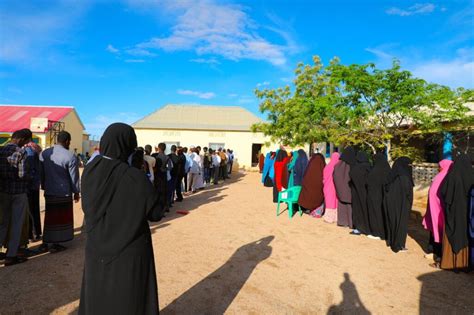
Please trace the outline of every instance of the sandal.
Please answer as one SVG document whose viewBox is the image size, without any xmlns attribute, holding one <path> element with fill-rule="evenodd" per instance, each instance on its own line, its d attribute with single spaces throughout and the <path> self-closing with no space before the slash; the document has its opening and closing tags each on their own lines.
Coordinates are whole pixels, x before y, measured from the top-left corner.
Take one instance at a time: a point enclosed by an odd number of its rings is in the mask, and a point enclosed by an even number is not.
<svg viewBox="0 0 474 315">
<path fill-rule="evenodd" d="M 435 263 L 430 263 L 429 266 L 436 269 L 441 269 L 440 264 L 439 262 L 433 262 Z"/>
</svg>

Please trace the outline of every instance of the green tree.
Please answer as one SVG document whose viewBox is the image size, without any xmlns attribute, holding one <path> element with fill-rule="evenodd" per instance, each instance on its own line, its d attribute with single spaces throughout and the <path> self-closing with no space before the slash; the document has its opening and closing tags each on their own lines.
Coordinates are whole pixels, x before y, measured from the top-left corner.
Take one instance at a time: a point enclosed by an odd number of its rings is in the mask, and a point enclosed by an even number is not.
<svg viewBox="0 0 474 315">
<path fill-rule="evenodd" d="M 254 131 L 262 131 L 274 139 L 292 145 L 299 145 L 307 143 L 331 141 L 337 144 L 353 144 L 369 148 L 373 152 L 386 148 L 390 158 L 392 153 L 395 155 L 410 154 L 409 139 L 436 134 L 455 128 L 466 128 L 472 124 L 466 113 L 468 109 L 464 105 L 467 99 L 472 96 L 472 90 L 453 90 L 447 87 L 428 83 L 422 79 L 416 78 L 408 71 L 402 70 L 398 61 L 394 60 L 392 67 L 388 69 L 377 69 L 373 63 L 361 65 L 356 64 L 345 66 L 335 57 L 327 67 L 323 66 L 319 57 L 313 57 L 313 65 L 299 64 L 295 72 L 294 89 L 287 87 L 275 89 L 255 90 L 256 95 L 261 99 L 260 110 L 268 115 L 268 121 L 254 126 Z M 395 148 L 393 140 L 398 144 Z"/>
</svg>

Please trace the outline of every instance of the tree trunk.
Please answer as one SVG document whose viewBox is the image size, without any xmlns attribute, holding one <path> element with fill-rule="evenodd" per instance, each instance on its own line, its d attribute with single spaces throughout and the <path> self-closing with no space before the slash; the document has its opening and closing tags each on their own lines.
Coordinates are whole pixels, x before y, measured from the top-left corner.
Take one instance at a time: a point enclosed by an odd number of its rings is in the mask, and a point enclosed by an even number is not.
<svg viewBox="0 0 474 315">
<path fill-rule="evenodd" d="M 387 159 L 390 164 L 392 164 L 391 149 L 391 141 L 389 138 L 386 142 L 386 149 Z"/>
</svg>

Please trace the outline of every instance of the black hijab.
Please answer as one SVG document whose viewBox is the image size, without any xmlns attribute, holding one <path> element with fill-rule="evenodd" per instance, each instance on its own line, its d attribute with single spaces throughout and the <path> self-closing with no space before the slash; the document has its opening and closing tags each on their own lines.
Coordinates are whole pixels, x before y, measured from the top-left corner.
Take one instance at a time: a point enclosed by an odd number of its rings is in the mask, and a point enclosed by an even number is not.
<svg viewBox="0 0 474 315">
<path fill-rule="evenodd" d="M 137 237 L 149 230 L 146 219 L 148 215 L 153 214 L 155 220 L 161 219 L 162 210 L 157 207 L 157 195 L 150 182 L 143 171 L 130 166 L 127 162 L 129 156 L 134 152 L 137 142 L 134 130 L 131 126 L 120 123 L 116 123 L 109 126 L 104 133 L 100 143 L 102 156 L 96 158 L 86 166 L 82 178 L 82 206 L 85 216 L 86 228 L 88 235 L 88 247 L 98 254 L 106 256 L 111 259 Z"/>
<path fill-rule="evenodd" d="M 441 195 L 445 206 L 445 229 L 448 240 L 452 247 L 454 253 L 458 254 L 460 250 L 468 246 L 469 242 L 468 237 L 468 216 L 469 194 L 470 190 L 474 184 L 474 171 L 469 157 L 465 154 L 461 154 L 455 161 L 445 178 L 440 188 Z"/>
<path fill-rule="evenodd" d="M 343 151 L 340 157 L 340 161 L 341 160 L 347 163 L 347 164 L 351 166 L 356 164 L 357 163 L 356 152 L 352 146 L 347 146 Z"/>
<path fill-rule="evenodd" d="M 393 182 L 397 177 L 402 176 L 407 176 L 410 180 L 410 181 L 413 187 L 414 185 L 412 171 L 412 165 L 411 167 L 412 162 L 410 158 L 406 157 L 399 157 L 394 163 L 387 179 L 387 184 L 389 184 Z"/>
<path fill-rule="evenodd" d="M 386 220 L 387 216 L 383 204 L 383 191 L 384 185 L 391 170 L 390 166 L 385 155 L 386 154 L 378 153 L 373 157 L 374 165 L 367 177 L 368 199 L 368 208 L 370 229 L 372 235 L 385 239 L 386 237 L 387 222 Z"/>
</svg>

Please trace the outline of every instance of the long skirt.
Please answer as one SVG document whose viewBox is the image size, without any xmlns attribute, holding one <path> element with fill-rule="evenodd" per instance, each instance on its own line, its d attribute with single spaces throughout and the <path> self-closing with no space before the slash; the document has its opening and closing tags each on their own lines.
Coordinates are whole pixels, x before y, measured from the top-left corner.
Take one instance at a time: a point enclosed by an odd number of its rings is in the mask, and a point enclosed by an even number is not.
<svg viewBox="0 0 474 315">
<path fill-rule="evenodd" d="M 469 265 L 469 249 L 468 247 L 461 249 L 459 253 L 455 254 L 452 249 L 451 245 L 447 236 L 446 233 L 443 233 L 443 244 L 442 242 L 443 250 L 441 264 L 441 269 L 466 269 Z"/>
<path fill-rule="evenodd" d="M 352 206 L 351 204 L 347 204 L 339 201 L 338 205 L 337 214 L 337 223 L 339 226 L 343 226 L 351 228 L 353 227 L 352 216 Z"/>
<path fill-rule="evenodd" d="M 45 215 L 43 239 L 43 243 L 57 243 L 71 241 L 74 236 L 73 213 L 73 201 L 72 196 L 45 196 Z"/>
</svg>

